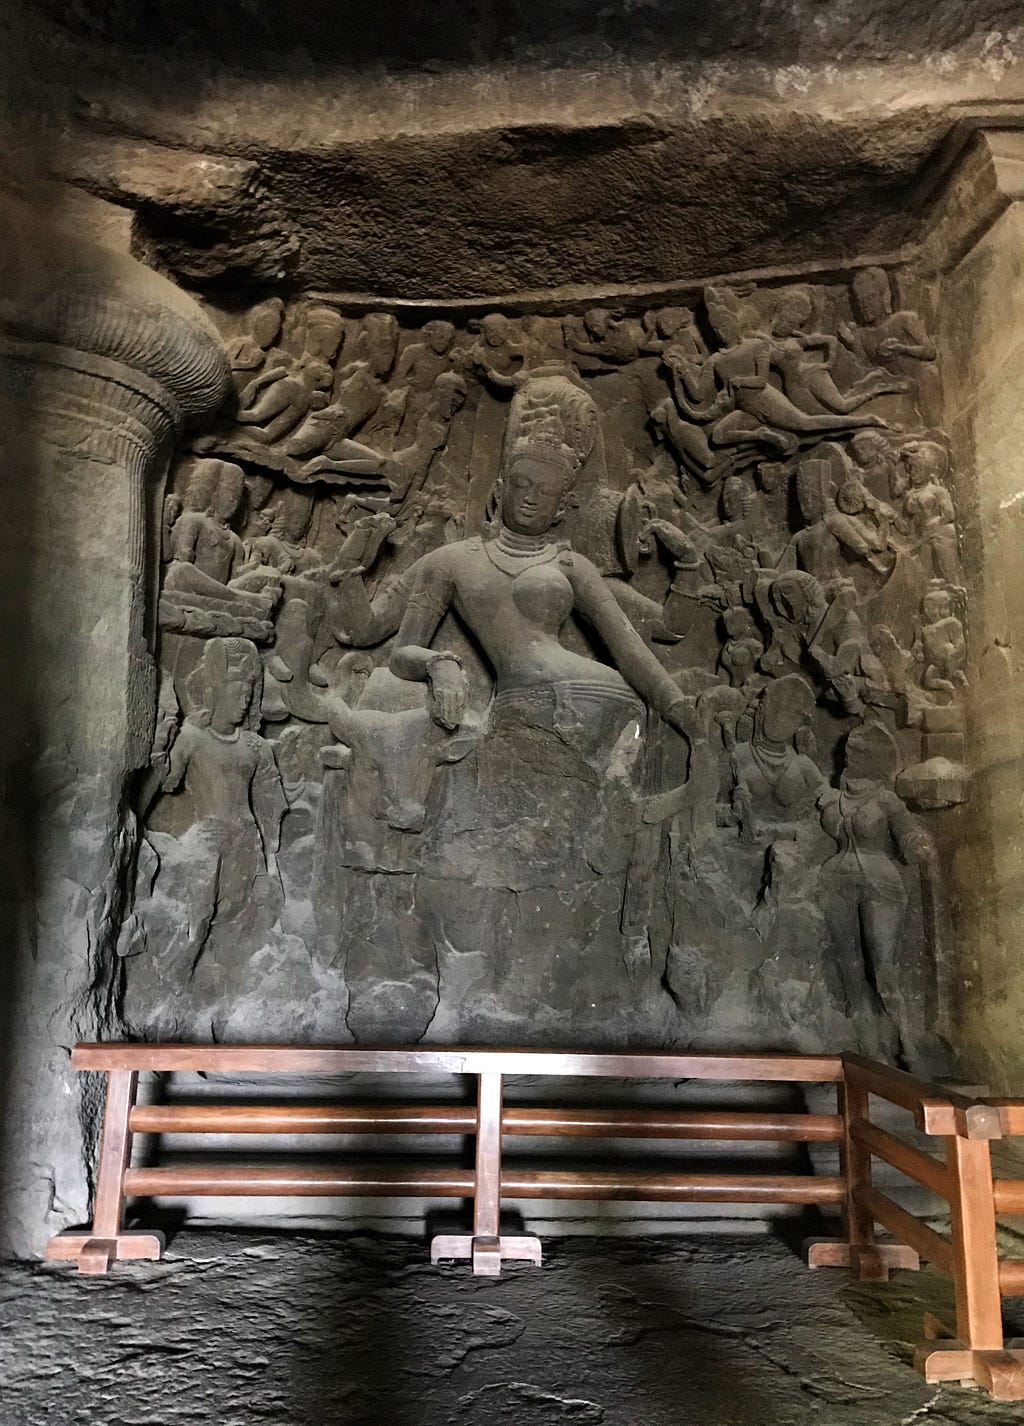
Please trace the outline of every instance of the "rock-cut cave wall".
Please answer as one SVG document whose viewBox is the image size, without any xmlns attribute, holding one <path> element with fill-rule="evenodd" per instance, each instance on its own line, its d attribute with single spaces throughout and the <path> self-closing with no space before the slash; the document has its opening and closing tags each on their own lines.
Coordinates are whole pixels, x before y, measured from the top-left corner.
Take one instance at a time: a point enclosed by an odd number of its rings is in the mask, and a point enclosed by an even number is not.
<svg viewBox="0 0 1024 1426">
<path fill-rule="evenodd" d="M 410 318 L 271 292 L 247 306 L 208 306 L 232 369 L 233 393 L 221 412 L 179 444 L 160 509 L 159 684 L 155 743 L 135 802 L 143 832 L 119 941 L 118 1009 L 131 1033 L 148 1036 L 729 1047 L 858 1048 L 937 1068 L 945 1061 L 948 916 L 932 830 L 967 793 L 964 718 L 967 615 L 933 317 L 909 269 L 860 266 L 831 282 L 698 287 L 689 306 L 600 305 L 564 314 L 421 312 Z"/>
</svg>

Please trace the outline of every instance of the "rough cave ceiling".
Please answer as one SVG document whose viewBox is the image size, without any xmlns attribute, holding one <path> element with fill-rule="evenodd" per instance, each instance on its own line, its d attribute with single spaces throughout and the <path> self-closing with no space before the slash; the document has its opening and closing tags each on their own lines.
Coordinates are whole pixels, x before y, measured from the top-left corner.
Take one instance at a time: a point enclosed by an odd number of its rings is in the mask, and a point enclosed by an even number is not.
<svg viewBox="0 0 1024 1426">
<path fill-rule="evenodd" d="M 671 3 L 376 6 L 372 25 L 350 4 L 307 8 L 256 0 L 246 5 L 46 4 L 24 18 L 26 108 L 50 117 L 50 170 L 136 211 L 138 250 L 192 287 L 278 286 L 415 301 L 503 297 L 556 288 L 562 297 L 762 268 L 836 263 L 852 255 L 891 253 L 915 239 L 918 214 L 906 197 L 961 115 L 976 101 L 1017 97 L 1023 32 L 1017 3 L 933 4 Z"/>
</svg>

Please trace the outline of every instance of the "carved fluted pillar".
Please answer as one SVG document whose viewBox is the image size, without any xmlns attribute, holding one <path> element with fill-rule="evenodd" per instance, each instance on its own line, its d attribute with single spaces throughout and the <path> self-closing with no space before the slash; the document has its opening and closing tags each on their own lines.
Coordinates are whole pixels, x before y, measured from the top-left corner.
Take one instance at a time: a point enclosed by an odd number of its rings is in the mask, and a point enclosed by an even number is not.
<svg viewBox="0 0 1024 1426">
<path fill-rule="evenodd" d="M 117 1031 L 118 967 L 114 950 L 123 893 L 135 846 L 131 777 L 147 761 L 155 712 L 155 626 L 158 511 L 169 452 L 183 427 L 211 415 L 226 395 L 227 369 L 216 333 L 195 303 L 175 286 L 129 257 L 55 230 L 34 212 L 7 209 L 0 232 L 5 299 L 0 307 L 0 382 L 4 436 L 0 555 L 2 565 L 6 800 L 3 831 L 3 930 L 10 948 L 7 1043 L 9 1086 L 2 1194 L 3 1247 L 21 1254 L 39 1251 L 52 1230 L 87 1217 L 93 1088 L 69 1073 L 66 1047 L 81 1037 Z"/>
</svg>

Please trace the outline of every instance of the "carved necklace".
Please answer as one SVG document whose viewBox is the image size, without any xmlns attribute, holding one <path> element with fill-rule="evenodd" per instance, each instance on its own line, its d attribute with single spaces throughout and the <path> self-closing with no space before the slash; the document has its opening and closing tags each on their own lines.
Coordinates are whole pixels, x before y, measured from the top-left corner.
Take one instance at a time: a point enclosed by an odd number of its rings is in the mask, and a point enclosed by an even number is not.
<svg viewBox="0 0 1024 1426">
<path fill-rule="evenodd" d="M 211 726 L 208 726 L 208 731 L 217 739 L 226 743 L 232 743 L 237 742 L 240 736 L 240 727 L 235 727 L 232 732 L 228 734 L 222 733 Z"/>
<path fill-rule="evenodd" d="M 497 536 L 491 540 L 485 540 L 484 549 L 491 562 L 502 572 L 514 578 L 526 569 L 555 560 L 560 552 L 559 547 L 542 536 L 525 535 L 512 532 L 500 523 Z"/>
<path fill-rule="evenodd" d="M 785 745 L 780 748 L 770 748 L 752 741 L 750 745 L 753 758 L 766 780 L 773 785 L 777 782 L 794 757 L 794 749 L 789 745 Z"/>
</svg>

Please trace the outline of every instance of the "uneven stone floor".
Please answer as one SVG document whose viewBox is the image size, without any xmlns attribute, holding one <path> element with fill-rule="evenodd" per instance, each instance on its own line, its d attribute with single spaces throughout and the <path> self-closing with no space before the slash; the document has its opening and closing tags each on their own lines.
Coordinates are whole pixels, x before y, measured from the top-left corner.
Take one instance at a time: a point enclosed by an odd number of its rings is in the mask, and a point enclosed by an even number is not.
<svg viewBox="0 0 1024 1426">
<path fill-rule="evenodd" d="M 900 1274 L 885 1288 L 854 1287 L 842 1272 L 807 1272 L 788 1245 L 771 1238 L 601 1240 L 576 1238 L 547 1243 L 544 1269 L 512 1264 L 499 1280 L 474 1279 L 460 1266 L 432 1269 L 421 1244 L 390 1238 L 191 1232 L 175 1238 L 164 1264 L 120 1266 L 107 1278 L 81 1278 L 68 1268 L 12 1264 L 0 1268 L 0 1423 L 4 1426 L 251 1426 L 641 1426 L 1006 1426 L 1024 1421 L 1024 1406 L 999 1404 L 961 1386 L 928 1387 L 906 1363 L 925 1308 L 949 1314 L 947 1285 L 930 1274 Z"/>
</svg>

